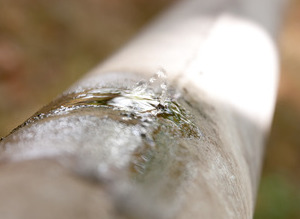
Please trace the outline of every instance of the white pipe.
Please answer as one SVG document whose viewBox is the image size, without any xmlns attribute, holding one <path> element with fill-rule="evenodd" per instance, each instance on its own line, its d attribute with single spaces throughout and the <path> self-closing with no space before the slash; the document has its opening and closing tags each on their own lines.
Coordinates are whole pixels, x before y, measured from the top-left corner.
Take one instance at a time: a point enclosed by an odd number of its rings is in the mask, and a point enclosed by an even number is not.
<svg viewBox="0 0 300 219">
<path fill-rule="evenodd" d="M 49 208 L 41 201 L 40 205 L 47 213 L 55 209 L 60 209 L 64 218 L 69 218 L 69 206 L 87 210 L 87 203 L 83 200 L 77 205 L 70 201 L 72 197 L 59 187 L 77 184 L 83 179 L 73 179 L 68 172 L 70 168 L 80 175 L 97 178 L 102 196 L 97 198 L 101 200 L 102 206 L 94 205 L 89 211 L 92 218 L 103 217 L 114 218 L 114 211 L 126 218 L 252 218 L 263 153 L 264 141 L 272 120 L 278 80 L 278 53 L 274 41 L 281 18 L 282 1 L 213 0 L 209 1 L 188 0 L 181 2 L 164 14 L 120 51 L 96 68 L 66 92 L 79 94 L 88 90 L 106 87 L 129 87 L 142 78 L 148 78 L 160 68 L 165 69 L 170 84 L 178 89 L 181 94 L 179 101 L 192 115 L 193 124 L 199 128 L 201 134 L 194 137 L 187 137 L 183 133 L 181 138 L 173 136 L 167 125 L 161 125 L 155 139 L 156 149 L 151 149 L 155 155 L 147 173 L 141 183 L 132 183 L 124 175 L 132 159 L 132 153 L 137 150 L 142 150 L 141 154 L 148 152 L 141 146 L 144 133 L 133 124 L 127 126 L 117 121 L 105 120 L 101 111 L 83 109 L 77 110 L 51 105 L 61 113 L 54 117 L 47 117 L 48 108 L 45 115 L 38 115 L 42 119 L 20 128 L 0 142 L 1 158 L 9 163 L 0 167 L 0 176 L 5 177 L 9 172 L 5 170 L 16 164 L 7 161 L 19 161 L 20 166 L 15 168 L 15 172 L 23 171 L 32 173 L 29 178 L 26 174 L 22 178 L 31 186 L 34 179 L 42 176 L 35 166 L 45 162 L 41 158 L 47 157 L 64 163 L 60 168 L 60 184 L 50 180 L 48 187 L 41 183 L 37 185 L 43 195 L 52 189 L 66 195 L 64 205 L 56 205 L 56 195 L 49 199 Z M 39 203 L 40 196 L 26 197 L 34 192 L 23 187 L 17 183 L 21 191 L 19 196 L 7 196 L 11 202 L 0 202 L 0 206 L 8 207 L 7 203 L 23 204 L 28 197 L 26 208 L 12 212 L 8 210 L 8 215 L 20 215 L 25 212 L 33 218 L 33 212 L 38 212 L 32 203 Z M 82 192 L 90 195 L 98 189 L 85 182 L 72 190 L 76 197 Z M 46 165 L 47 170 L 57 165 L 56 161 Z M 161 147 L 159 141 L 167 142 L 168 147 Z M 15 189 L 12 185 L 7 190 L 9 194 Z M 107 114 L 114 119 L 115 110 Z M 148 127 L 147 131 L 152 133 L 154 128 Z"/>
</svg>

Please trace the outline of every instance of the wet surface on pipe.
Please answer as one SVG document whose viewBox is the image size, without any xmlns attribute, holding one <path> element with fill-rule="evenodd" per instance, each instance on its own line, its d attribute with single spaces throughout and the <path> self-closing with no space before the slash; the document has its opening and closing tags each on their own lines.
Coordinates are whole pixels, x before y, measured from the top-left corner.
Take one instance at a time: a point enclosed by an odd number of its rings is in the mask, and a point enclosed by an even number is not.
<svg viewBox="0 0 300 219">
<path fill-rule="evenodd" d="M 235 147 L 239 147 L 239 139 L 233 139 L 220 133 L 220 129 L 227 129 L 229 134 L 236 132 L 238 127 L 228 125 L 232 118 L 232 112 L 225 108 L 215 108 L 205 102 L 193 97 L 185 88 L 179 91 L 173 89 L 156 75 L 147 81 L 141 81 L 133 80 L 129 86 L 101 86 L 83 90 L 73 91 L 65 94 L 42 109 L 0 142 L 0 160 L 7 163 L 16 161 L 21 163 L 25 160 L 54 159 L 76 176 L 101 186 L 112 200 L 115 212 L 123 218 L 192 218 L 196 215 L 210 215 L 211 219 L 218 215 L 225 215 L 229 217 L 234 214 L 240 218 L 241 212 L 252 210 L 244 196 L 249 196 L 249 183 L 240 177 L 241 171 L 236 163 L 243 157 L 238 153 L 233 153 Z M 257 129 L 245 121 L 247 133 L 257 137 Z M 212 203 L 217 207 L 213 209 L 209 207 Z M 199 210 L 198 205 L 205 206 Z M 193 205 L 188 204 L 194 199 Z"/>
<path fill-rule="evenodd" d="M 164 81 L 159 81 L 159 76 L 154 76 L 147 82 L 141 81 L 130 88 L 117 88 L 105 87 L 90 89 L 83 92 L 73 93 L 64 95 L 43 108 L 16 129 L 0 143 L 0 159 L 5 160 L 18 161 L 48 157 L 54 157 L 76 173 L 86 178 L 95 180 L 102 184 L 113 183 L 109 187 L 114 196 L 121 212 L 131 212 L 123 204 L 118 203 L 135 188 L 135 194 L 131 201 L 145 209 L 144 204 L 140 205 L 139 200 L 147 196 L 154 208 L 163 208 L 166 204 L 170 206 L 179 201 L 178 193 L 186 180 L 192 176 L 190 165 L 193 165 L 193 156 L 187 147 L 188 144 L 197 145 L 203 134 L 193 121 L 193 116 L 184 108 L 189 107 L 178 94 L 178 92 L 168 90 Z M 155 218 L 166 217 L 162 215 L 152 215 L 159 210 L 154 210 L 148 206 L 146 211 Z M 155 80 L 158 80 L 158 85 L 152 85 Z M 118 191 L 124 187 L 124 191 Z M 165 214 L 171 214 L 167 210 Z"/>
</svg>

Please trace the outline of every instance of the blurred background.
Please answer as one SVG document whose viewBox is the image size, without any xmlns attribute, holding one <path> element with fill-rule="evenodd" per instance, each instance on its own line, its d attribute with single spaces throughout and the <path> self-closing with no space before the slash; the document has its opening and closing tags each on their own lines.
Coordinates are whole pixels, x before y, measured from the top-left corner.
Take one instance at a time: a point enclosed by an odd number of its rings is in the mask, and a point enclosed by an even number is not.
<svg viewBox="0 0 300 219">
<path fill-rule="evenodd" d="M 85 73 L 125 43 L 132 37 L 154 16 L 175 0 L 110 0 L 50 0 L 0 0 L 0 137 L 7 135 L 11 130 L 71 85 Z M 257 200 L 255 219 L 293 219 L 300 218 L 300 0 L 291 0 L 286 15 L 278 41 L 281 57 L 281 78 L 274 120 L 267 147 L 263 172 Z"/>
</svg>

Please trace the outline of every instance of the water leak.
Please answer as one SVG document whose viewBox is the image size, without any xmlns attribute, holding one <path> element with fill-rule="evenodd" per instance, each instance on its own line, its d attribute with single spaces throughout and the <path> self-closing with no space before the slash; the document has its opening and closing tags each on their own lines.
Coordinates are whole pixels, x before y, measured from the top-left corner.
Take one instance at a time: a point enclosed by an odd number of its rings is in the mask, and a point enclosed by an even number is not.
<svg viewBox="0 0 300 219">
<path fill-rule="evenodd" d="M 156 152 L 161 145 L 157 143 L 157 136 L 163 133 L 167 134 L 169 138 L 186 139 L 195 139 L 200 138 L 202 134 L 196 125 L 192 121 L 192 117 L 179 103 L 177 99 L 171 93 L 167 84 L 167 79 L 165 71 L 161 69 L 152 77 L 147 81 L 140 81 L 131 87 L 123 88 L 104 87 L 100 88 L 94 88 L 81 92 L 67 94 L 62 96 L 43 108 L 14 131 L 20 128 L 48 118 L 66 116 L 79 110 L 86 109 L 101 110 L 108 115 L 110 111 L 115 115 L 114 119 L 124 124 L 137 126 L 136 133 L 142 140 L 143 144 L 135 150 L 132 156 L 131 162 L 128 168 L 134 174 L 144 174 L 151 163 Z"/>
</svg>

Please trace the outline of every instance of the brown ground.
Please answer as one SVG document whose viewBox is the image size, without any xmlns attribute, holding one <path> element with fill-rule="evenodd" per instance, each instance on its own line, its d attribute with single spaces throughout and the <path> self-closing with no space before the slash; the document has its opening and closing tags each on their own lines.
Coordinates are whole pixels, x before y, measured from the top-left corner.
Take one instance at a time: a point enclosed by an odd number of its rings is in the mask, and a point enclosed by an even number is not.
<svg viewBox="0 0 300 219">
<path fill-rule="evenodd" d="M 10 130 L 18 125 L 32 114 L 79 78 L 83 73 L 90 69 L 133 36 L 140 27 L 172 0 L 108 0 L 91 0 L 81 1 L 77 0 L 53 1 L 40 0 L 36 1 L 26 0 L 0 0 L 0 137 L 6 135 Z M 279 92 L 274 121 L 266 154 L 266 158 L 255 218 L 258 219 L 263 218 L 286 219 L 300 218 L 300 76 L 300 0 L 293 0 L 289 8 L 279 43 L 282 57 L 282 72 Z"/>
</svg>

